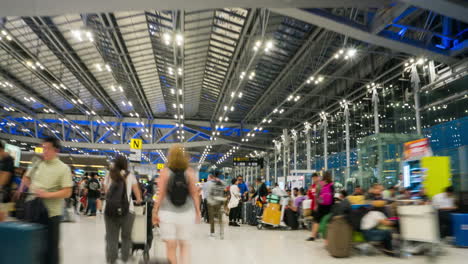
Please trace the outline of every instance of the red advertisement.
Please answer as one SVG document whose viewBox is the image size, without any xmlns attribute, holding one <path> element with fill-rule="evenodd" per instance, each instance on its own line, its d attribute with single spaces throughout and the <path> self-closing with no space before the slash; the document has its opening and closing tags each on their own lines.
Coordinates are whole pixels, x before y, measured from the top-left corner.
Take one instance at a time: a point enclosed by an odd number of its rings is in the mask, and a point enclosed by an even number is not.
<svg viewBox="0 0 468 264">
<path fill-rule="evenodd" d="M 432 152 L 429 144 L 429 140 L 426 138 L 425 138 L 413 141 L 404 143 L 404 152 L 403 154 L 404 160 L 413 160 L 428 156 L 432 156 Z"/>
</svg>

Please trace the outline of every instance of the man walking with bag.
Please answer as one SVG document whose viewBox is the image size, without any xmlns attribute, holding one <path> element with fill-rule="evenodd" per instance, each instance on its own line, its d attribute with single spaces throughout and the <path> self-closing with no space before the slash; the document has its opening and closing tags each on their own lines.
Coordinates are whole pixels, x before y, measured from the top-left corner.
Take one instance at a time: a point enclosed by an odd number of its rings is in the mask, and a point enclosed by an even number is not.
<svg viewBox="0 0 468 264">
<path fill-rule="evenodd" d="M 222 181 L 218 177 L 218 173 L 215 173 L 212 178 L 213 182 L 208 186 L 208 195 L 207 200 L 209 217 L 210 229 L 210 237 L 213 238 L 215 237 L 215 219 L 218 218 L 220 228 L 219 233 L 220 239 L 224 239 L 223 226 L 222 217 L 223 219 L 223 213 L 222 208 L 226 199 L 225 198 L 224 191 L 225 187 Z"/>
<path fill-rule="evenodd" d="M 31 169 L 24 178 L 24 183 L 36 197 L 41 199 L 48 213 L 46 244 L 47 246 L 47 251 L 45 255 L 45 263 L 50 264 L 56 264 L 60 263 L 59 250 L 59 243 L 60 233 L 59 231 L 61 219 L 61 215 L 63 211 L 63 199 L 71 197 L 73 184 L 70 168 L 57 158 L 61 147 L 58 139 L 50 137 L 43 140 L 42 146 L 43 150 L 42 157 L 43 160 Z M 24 187 L 19 190 L 23 191 Z"/>
</svg>

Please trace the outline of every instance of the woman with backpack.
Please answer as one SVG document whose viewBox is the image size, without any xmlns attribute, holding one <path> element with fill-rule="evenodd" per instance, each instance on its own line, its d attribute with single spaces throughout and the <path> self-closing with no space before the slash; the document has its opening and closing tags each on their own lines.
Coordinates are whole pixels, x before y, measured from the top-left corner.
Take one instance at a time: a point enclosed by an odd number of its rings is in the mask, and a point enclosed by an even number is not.
<svg viewBox="0 0 468 264">
<path fill-rule="evenodd" d="M 134 219 L 134 206 L 131 198 L 132 190 L 136 197 L 136 203 L 138 204 L 142 202 L 141 194 L 138 183 L 134 175 L 129 172 L 127 159 L 123 156 L 119 156 L 115 158 L 114 163 L 105 179 L 106 203 L 104 214 L 106 233 L 106 255 L 107 263 L 116 263 L 118 256 L 119 233 L 121 233 L 121 255 L 124 262 L 128 261 L 132 244 L 131 240 L 131 236 Z"/>
<path fill-rule="evenodd" d="M 334 201 L 334 184 L 332 180 L 332 176 L 329 171 L 325 171 L 323 175 L 322 181 L 318 185 L 318 192 L 317 203 L 318 205 L 317 210 L 314 214 L 314 225 L 311 237 L 308 238 L 307 241 L 315 241 L 317 234 L 319 225 L 321 221 L 325 216 L 329 214 L 333 205 Z"/>
<path fill-rule="evenodd" d="M 159 189 L 159 193 L 158 200 L 153 209 L 153 224 L 159 224 L 161 237 L 166 243 L 166 254 L 168 259 L 171 264 L 184 263 L 188 263 L 189 253 L 189 246 L 188 241 L 192 232 L 192 228 L 195 223 L 199 223 L 201 217 L 199 195 L 196 186 L 196 175 L 194 170 L 189 167 L 189 160 L 188 156 L 181 145 L 177 144 L 172 146 L 169 151 L 166 167 L 161 172 L 158 185 Z M 177 259 L 177 250 L 180 246 L 180 263 Z"/>
</svg>

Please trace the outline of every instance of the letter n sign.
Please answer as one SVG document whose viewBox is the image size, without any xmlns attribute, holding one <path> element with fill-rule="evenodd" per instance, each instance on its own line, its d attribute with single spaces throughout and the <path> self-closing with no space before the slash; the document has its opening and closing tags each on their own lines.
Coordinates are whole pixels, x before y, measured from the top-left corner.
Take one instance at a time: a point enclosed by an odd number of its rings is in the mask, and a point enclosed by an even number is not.
<svg viewBox="0 0 468 264">
<path fill-rule="evenodd" d="M 142 149 L 142 140 L 140 139 L 131 139 L 130 148 L 133 149 Z"/>
</svg>

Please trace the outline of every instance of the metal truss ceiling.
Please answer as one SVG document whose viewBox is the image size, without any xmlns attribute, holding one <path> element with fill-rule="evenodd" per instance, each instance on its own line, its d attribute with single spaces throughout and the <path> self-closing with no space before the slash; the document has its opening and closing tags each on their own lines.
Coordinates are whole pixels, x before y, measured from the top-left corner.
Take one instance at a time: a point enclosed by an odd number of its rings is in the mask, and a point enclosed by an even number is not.
<svg viewBox="0 0 468 264">
<path fill-rule="evenodd" d="M 166 148 L 167 144 L 183 141 L 198 154 L 194 161 L 201 158 L 204 145 L 214 145 L 207 162 L 216 161 L 234 146 L 244 146 L 238 154 L 246 153 L 250 149 L 269 149 L 272 139 L 282 134 L 282 129 L 295 127 L 314 117 L 325 107 L 338 101 L 355 87 L 364 83 L 409 58 L 421 56 L 445 65 L 453 65 L 467 59 L 468 42 L 467 7 L 443 0 L 431 1 L 439 8 L 433 8 L 424 1 L 411 0 L 391 1 L 293 1 L 289 6 L 280 1 L 268 1 L 273 9 L 248 8 L 254 2 L 246 1 L 245 8 L 222 8 L 227 1 L 219 1 L 212 7 L 202 5 L 182 11 L 153 10 L 140 0 L 131 8 L 126 1 L 116 1 L 115 8 L 129 11 L 101 12 L 74 5 L 84 13 L 74 14 L 66 11 L 68 1 L 61 1 L 50 12 L 39 8 L 34 12 L 20 12 L 21 0 L 15 5 L 8 2 L 0 12 L 10 9 L 10 14 L 34 16 L 7 16 L 0 21 L 0 137 L 22 140 L 31 136 L 30 145 L 42 137 L 53 135 L 65 141 L 69 152 L 97 154 L 108 147 L 121 151 L 131 138 L 142 138 L 148 147 L 148 157 L 162 158 L 155 150 Z M 357 49 L 357 57 L 347 61 L 333 59 L 338 49 Z M 324 80 L 318 85 L 303 85 L 309 78 L 318 72 Z M 260 126 L 264 130 L 248 143 L 240 140 Z M 181 1 L 160 1 L 169 7 Z M 98 11 L 103 2 L 99 0 L 94 2 Z M 294 101 L 285 100 L 294 94 Z M 193 0 L 187 7 L 197 3 Z M 282 115 L 272 114 L 281 111 Z"/>
</svg>

